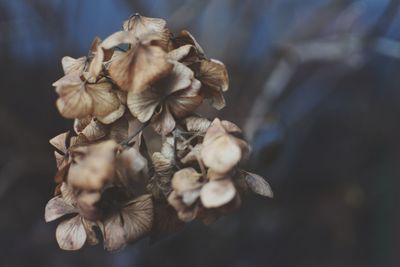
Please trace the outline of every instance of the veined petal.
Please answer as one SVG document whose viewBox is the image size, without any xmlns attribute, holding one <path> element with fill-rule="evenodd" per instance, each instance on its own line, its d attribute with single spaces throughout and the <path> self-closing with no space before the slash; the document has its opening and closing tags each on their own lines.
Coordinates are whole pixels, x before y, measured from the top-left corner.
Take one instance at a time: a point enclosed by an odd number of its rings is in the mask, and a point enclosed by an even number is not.
<svg viewBox="0 0 400 267">
<path fill-rule="evenodd" d="M 45 220 L 46 222 L 50 222 L 55 220 L 67 214 L 76 213 L 79 211 L 73 206 L 65 202 L 63 198 L 61 196 L 57 196 L 48 201 L 45 210 Z"/>
<path fill-rule="evenodd" d="M 160 95 L 155 92 L 150 88 L 149 89 L 137 94 L 132 92 L 128 92 L 127 101 L 127 105 L 133 116 L 137 117 L 139 121 L 144 122 L 148 121 L 153 115 L 156 108 L 159 104 L 161 99 L 160 100 Z"/>
<path fill-rule="evenodd" d="M 84 227 L 82 223 L 82 218 L 78 215 L 70 219 L 62 222 L 58 226 L 56 230 L 56 238 L 59 245 L 61 249 L 66 250 L 78 250 L 83 247 L 86 241 L 87 235 Z"/>
</svg>

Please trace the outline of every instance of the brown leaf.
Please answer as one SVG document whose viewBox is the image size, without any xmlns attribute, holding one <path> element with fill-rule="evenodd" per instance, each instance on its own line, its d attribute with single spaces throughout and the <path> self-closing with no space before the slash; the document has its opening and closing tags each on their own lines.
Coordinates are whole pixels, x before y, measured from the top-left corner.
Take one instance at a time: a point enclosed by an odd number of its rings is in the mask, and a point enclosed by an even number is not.
<svg viewBox="0 0 400 267">
<path fill-rule="evenodd" d="M 218 180 L 214 180 L 210 181 L 203 186 L 201 190 L 200 197 L 203 205 L 207 208 L 217 208 L 222 206 L 228 203 L 234 198 L 236 194 L 236 190 L 231 180 L 229 179 L 222 179 Z"/>
<path fill-rule="evenodd" d="M 70 219 L 62 222 L 58 226 L 56 230 L 56 238 L 59 245 L 61 249 L 66 250 L 78 250 L 83 247 L 86 241 L 87 235 L 84 227 L 82 223 L 82 218 L 78 215 Z"/>
</svg>

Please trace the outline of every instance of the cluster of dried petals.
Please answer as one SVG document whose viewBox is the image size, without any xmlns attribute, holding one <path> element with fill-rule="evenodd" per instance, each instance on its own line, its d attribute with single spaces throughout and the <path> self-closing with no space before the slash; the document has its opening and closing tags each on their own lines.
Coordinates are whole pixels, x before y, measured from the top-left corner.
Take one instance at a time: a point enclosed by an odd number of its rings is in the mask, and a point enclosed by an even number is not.
<svg viewBox="0 0 400 267">
<path fill-rule="evenodd" d="M 198 219 L 208 224 L 239 206 L 244 193 L 249 189 L 261 195 L 272 197 L 272 192 L 267 182 L 260 176 L 243 171 L 238 167 L 251 150 L 242 137 L 241 130 L 233 123 L 216 119 L 212 122 L 193 113 L 208 98 L 217 110 L 226 106 L 223 94 L 228 90 L 229 82 L 227 71 L 224 64 L 217 60 L 207 58 L 203 49 L 188 31 L 183 31 L 175 36 L 169 31 L 163 19 L 146 17 L 135 14 L 123 23 L 123 29 L 102 40 L 95 38 L 87 56 L 78 58 L 64 57 L 61 61 L 65 76 L 53 84 L 59 97 L 56 104 L 61 115 L 74 121 L 72 130 L 61 134 L 50 140 L 54 148 L 57 166 L 55 195 L 48 203 L 45 210 L 45 221 L 61 220 L 55 234 L 60 248 L 67 250 L 78 250 L 86 243 L 93 245 L 102 240 L 105 248 L 110 251 L 119 250 L 128 244 L 146 236 L 154 240 L 177 230 L 186 222 Z M 143 131 L 149 124 L 162 140 L 162 148 L 150 156 L 147 148 Z"/>
</svg>

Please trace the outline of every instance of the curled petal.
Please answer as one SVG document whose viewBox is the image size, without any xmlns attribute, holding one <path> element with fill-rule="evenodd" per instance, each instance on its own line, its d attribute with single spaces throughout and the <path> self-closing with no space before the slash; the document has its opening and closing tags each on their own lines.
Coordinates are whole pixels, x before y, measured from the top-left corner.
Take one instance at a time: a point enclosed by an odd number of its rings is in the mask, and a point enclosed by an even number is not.
<svg viewBox="0 0 400 267">
<path fill-rule="evenodd" d="M 87 236 L 85 229 L 82 223 L 82 218 L 78 215 L 70 219 L 62 222 L 58 226 L 56 230 L 56 238 L 59 245 L 61 249 L 66 250 L 79 250 L 85 244 Z"/>
<path fill-rule="evenodd" d="M 227 71 L 225 65 L 221 62 L 217 60 L 212 59 L 210 60 L 205 60 L 201 61 L 199 68 L 198 78 L 202 83 L 204 85 L 211 89 L 216 91 L 220 91 L 224 92 L 228 90 L 229 86 L 229 80 Z"/>
<path fill-rule="evenodd" d="M 220 207 L 228 203 L 234 198 L 236 194 L 236 190 L 231 180 L 229 179 L 222 179 L 220 180 L 212 180 L 202 187 L 200 195 L 201 200 L 204 207 L 209 208 L 215 208 Z"/>
<path fill-rule="evenodd" d="M 142 37 L 142 36 L 152 32 L 161 33 L 164 31 L 166 25 L 166 21 L 162 19 L 158 18 L 153 18 L 142 16 L 138 14 L 135 14 L 129 19 L 123 22 L 123 29 L 130 32 L 134 34 L 134 36 L 138 38 Z"/>
<path fill-rule="evenodd" d="M 197 41 L 196 40 L 191 34 L 191 33 L 185 30 L 183 30 L 174 40 L 174 42 L 178 45 L 176 46 L 181 46 L 189 44 L 194 46 L 196 49 L 199 55 L 199 56 L 204 57 L 204 51 Z"/>
<path fill-rule="evenodd" d="M 61 152 L 65 153 L 63 154 L 67 153 L 67 149 L 66 144 L 67 138 L 69 134 L 69 132 L 63 132 L 65 133 L 60 134 L 49 140 L 49 142 L 50 144 Z"/>
</svg>

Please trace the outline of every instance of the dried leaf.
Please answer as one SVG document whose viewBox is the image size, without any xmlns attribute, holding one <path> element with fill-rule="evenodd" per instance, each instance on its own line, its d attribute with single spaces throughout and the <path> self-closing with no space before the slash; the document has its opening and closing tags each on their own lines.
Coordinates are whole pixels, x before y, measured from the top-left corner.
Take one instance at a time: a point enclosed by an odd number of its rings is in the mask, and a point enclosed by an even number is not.
<svg viewBox="0 0 400 267">
<path fill-rule="evenodd" d="M 269 184 L 268 184 L 264 178 L 256 174 L 248 172 L 245 172 L 246 176 L 245 175 L 245 180 L 250 189 L 255 193 L 259 194 L 260 195 L 268 197 L 273 198 L 273 192 Z"/>
</svg>

